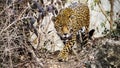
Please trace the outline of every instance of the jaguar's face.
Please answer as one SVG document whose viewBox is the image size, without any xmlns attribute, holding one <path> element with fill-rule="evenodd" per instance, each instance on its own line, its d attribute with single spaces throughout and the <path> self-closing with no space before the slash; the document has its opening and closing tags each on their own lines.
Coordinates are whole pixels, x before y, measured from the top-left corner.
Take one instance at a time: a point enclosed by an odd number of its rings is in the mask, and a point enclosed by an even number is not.
<svg viewBox="0 0 120 68">
<path fill-rule="evenodd" d="M 55 26 L 57 33 L 61 38 L 62 40 L 69 39 L 72 35 L 72 29 L 70 25 L 68 24 L 62 24 L 62 22 L 57 23 L 59 22 L 57 22 Z"/>
<path fill-rule="evenodd" d="M 73 32 L 72 24 L 71 20 L 72 12 L 72 11 L 68 9 L 67 9 L 63 11 L 61 10 L 60 14 L 57 15 L 54 25 L 58 34 L 61 38 L 62 39 L 69 39 L 71 36 Z M 69 12 L 69 14 L 66 12 L 70 11 L 71 11 L 71 12 Z"/>
</svg>

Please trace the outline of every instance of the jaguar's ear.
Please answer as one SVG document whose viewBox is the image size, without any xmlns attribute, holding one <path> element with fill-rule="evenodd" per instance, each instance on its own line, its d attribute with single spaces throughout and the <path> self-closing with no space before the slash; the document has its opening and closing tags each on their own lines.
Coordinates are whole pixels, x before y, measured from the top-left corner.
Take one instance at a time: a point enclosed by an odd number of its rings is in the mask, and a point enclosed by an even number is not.
<svg viewBox="0 0 120 68">
<path fill-rule="evenodd" d="M 92 37 L 95 31 L 95 29 L 91 29 L 89 32 L 89 38 L 92 39 Z"/>
<path fill-rule="evenodd" d="M 56 21 L 56 17 L 54 16 L 52 16 L 52 21 L 55 22 Z"/>
</svg>

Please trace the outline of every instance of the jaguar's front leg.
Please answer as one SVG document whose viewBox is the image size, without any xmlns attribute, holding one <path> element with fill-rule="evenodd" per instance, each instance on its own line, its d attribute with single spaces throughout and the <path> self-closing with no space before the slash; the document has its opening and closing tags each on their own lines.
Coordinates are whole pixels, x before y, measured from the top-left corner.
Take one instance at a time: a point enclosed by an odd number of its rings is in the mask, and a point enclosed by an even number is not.
<svg viewBox="0 0 120 68">
<path fill-rule="evenodd" d="M 64 46 L 63 50 L 61 51 L 60 52 L 58 56 L 58 61 L 68 61 L 69 50 L 68 45 L 69 47 L 68 41 Z"/>
<path fill-rule="evenodd" d="M 76 35 L 73 35 L 72 38 L 65 42 L 65 45 L 62 51 L 61 50 L 58 56 L 58 60 L 61 61 L 68 61 L 68 58 L 70 52 L 71 54 L 71 50 L 75 55 L 77 55 L 76 51 L 72 48 L 75 44 L 76 40 Z"/>
</svg>

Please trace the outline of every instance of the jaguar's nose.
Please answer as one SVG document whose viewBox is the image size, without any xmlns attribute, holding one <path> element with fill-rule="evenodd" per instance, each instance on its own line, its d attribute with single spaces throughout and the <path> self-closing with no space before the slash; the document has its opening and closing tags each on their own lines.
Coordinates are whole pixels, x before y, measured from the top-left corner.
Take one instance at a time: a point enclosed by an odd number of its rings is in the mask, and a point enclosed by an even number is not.
<svg viewBox="0 0 120 68">
<path fill-rule="evenodd" d="M 67 34 L 68 33 L 64 33 L 65 37 Z"/>
</svg>

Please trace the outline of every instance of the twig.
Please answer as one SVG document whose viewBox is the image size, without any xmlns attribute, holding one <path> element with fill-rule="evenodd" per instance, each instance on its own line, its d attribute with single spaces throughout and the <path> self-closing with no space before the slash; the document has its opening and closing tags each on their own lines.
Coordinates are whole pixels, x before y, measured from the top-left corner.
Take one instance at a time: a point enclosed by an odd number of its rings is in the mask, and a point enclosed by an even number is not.
<svg viewBox="0 0 120 68">
<path fill-rule="evenodd" d="M 110 28 L 112 31 L 113 27 L 113 12 L 114 0 L 109 0 L 111 5 L 110 14 Z"/>
<path fill-rule="evenodd" d="M 6 10 L 12 6 L 13 5 L 10 5 L 8 6 L 3 10 L 0 12 L 0 15 Z"/>
<path fill-rule="evenodd" d="M 13 0 L 13 2 L 3 10 L 0 12 L 0 15 L 6 10 L 12 6 L 14 4 L 15 0 Z"/>
<path fill-rule="evenodd" d="M 0 32 L 0 35 L 3 31 L 5 31 L 18 21 L 29 17 L 22 17 L 22 16 L 26 11 L 29 8 L 27 7 L 26 9 L 24 9 L 24 11 L 19 16 L 16 20 L 12 22 L 10 25 L 9 25 L 4 29 Z M 21 17 L 22 17 L 22 18 Z"/>
<path fill-rule="evenodd" d="M 98 7 L 99 7 L 101 11 L 108 21 L 110 24 L 110 21 L 107 16 L 107 15 L 99 3 L 98 2 Z"/>
</svg>

